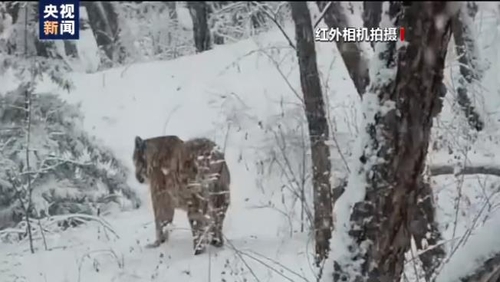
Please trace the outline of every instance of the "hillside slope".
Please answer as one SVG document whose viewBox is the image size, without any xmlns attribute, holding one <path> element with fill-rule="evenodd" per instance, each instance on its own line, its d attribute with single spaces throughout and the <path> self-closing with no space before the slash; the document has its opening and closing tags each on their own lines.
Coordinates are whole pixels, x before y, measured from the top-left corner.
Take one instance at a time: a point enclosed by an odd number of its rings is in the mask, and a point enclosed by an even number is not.
<svg viewBox="0 0 500 282">
<path fill-rule="evenodd" d="M 84 128 L 113 149 L 114 153 L 132 170 L 132 154 L 134 136 L 146 138 L 166 134 L 177 135 L 184 139 L 199 136 L 213 138 L 225 151 L 232 178 L 232 202 L 223 228 L 229 243 L 222 249 L 210 248 L 208 253 L 196 257 L 192 255 L 191 235 L 185 214 L 177 211 L 170 241 L 156 249 L 146 249 L 145 245 L 154 238 L 153 218 L 147 186 L 138 184 L 132 174 L 129 181 L 142 195 L 146 204 L 139 209 L 105 216 L 117 234 L 115 236 L 95 222 L 61 233 L 46 235 L 50 251 L 44 251 L 39 237 L 36 243 L 39 251 L 31 256 L 27 242 L 18 245 L 0 244 L 0 281 L 124 281 L 316 281 L 315 272 L 310 265 L 314 248 L 309 234 L 300 231 L 301 222 L 300 207 L 292 190 L 297 188 L 289 177 L 296 175 L 308 161 L 304 118 L 300 100 L 301 93 L 295 54 L 278 31 L 234 44 L 222 46 L 204 53 L 167 62 L 140 64 L 93 74 L 71 74 L 76 87 L 71 93 L 63 92 L 50 83 L 41 84 L 38 91 L 58 93 L 70 102 L 80 103 L 85 115 Z M 360 116 L 355 89 L 333 44 L 317 43 L 318 62 L 328 103 L 328 112 L 336 142 L 332 147 L 334 169 L 341 174 L 346 164 L 339 155 L 337 143 L 347 159 Z M 470 216 L 453 213 L 455 190 L 450 190 L 459 180 L 449 177 L 442 177 L 434 182 L 439 206 L 438 215 L 443 225 L 446 240 L 465 231 L 470 224 Z M 463 209 L 472 213 L 477 211 L 486 187 L 496 179 L 480 180 L 476 178 L 461 180 L 469 203 Z M 447 105 L 442 118 L 453 121 L 452 112 Z M 450 156 L 436 156 L 436 162 L 446 162 Z M 454 217 L 458 218 L 459 228 L 452 227 Z M 307 194 L 309 211 L 311 196 Z M 290 168 L 282 164 L 291 161 Z M 307 170 L 304 177 L 308 186 Z M 287 29 L 288 34 L 293 35 L 293 30 Z"/>
<path fill-rule="evenodd" d="M 39 239 L 36 243 L 40 250 L 34 255 L 29 254 L 27 242 L 21 246 L 3 245 L 0 260 L 0 281 L 12 281 L 22 277 L 23 281 L 153 281 L 157 278 L 163 281 L 209 281 L 210 275 L 216 282 L 225 277 L 226 281 L 243 281 L 254 276 L 263 281 L 314 281 L 314 275 L 309 266 L 311 243 L 307 234 L 298 232 L 298 219 L 284 216 L 287 212 L 280 199 L 287 194 L 280 192 L 285 181 L 277 177 L 259 177 L 255 163 L 265 159 L 268 152 L 274 146 L 271 130 L 278 123 L 296 125 L 303 119 L 299 101 L 300 89 L 294 49 L 287 46 L 280 33 L 269 33 L 259 38 L 217 48 L 196 56 L 182 58 L 172 61 L 141 64 L 94 74 L 72 74 L 76 89 L 70 93 L 63 92 L 50 83 L 40 84 L 39 92 L 55 92 L 71 102 L 80 103 L 85 116 L 84 127 L 112 148 L 115 154 L 132 169 L 133 140 L 136 135 L 146 138 L 166 134 L 175 134 L 184 139 L 199 136 L 214 138 L 225 150 L 232 177 L 232 202 L 224 229 L 229 241 L 223 250 L 212 249 L 206 254 L 194 258 L 191 248 L 191 235 L 185 214 L 177 212 L 170 242 L 157 249 L 144 249 L 145 244 L 154 238 L 152 215 L 147 186 L 138 184 L 131 174 L 130 183 L 142 193 L 146 204 L 140 209 L 106 217 L 120 238 L 105 236 L 100 226 L 91 224 L 59 234 L 48 234 L 48 244 L 51 251 L 44 251 Z M 330 107 L 339 129 L 349 135 L 348 125 L 354 131 L 354 121 L 350 121 L 357 97 L 340 60 L 333 60 L 333 45 L 318 44 L 321 70 L 332 86 L 329 95 L 335 102 Z M 350 107 L 338 107 L 343 103 Z"/>
</svg>

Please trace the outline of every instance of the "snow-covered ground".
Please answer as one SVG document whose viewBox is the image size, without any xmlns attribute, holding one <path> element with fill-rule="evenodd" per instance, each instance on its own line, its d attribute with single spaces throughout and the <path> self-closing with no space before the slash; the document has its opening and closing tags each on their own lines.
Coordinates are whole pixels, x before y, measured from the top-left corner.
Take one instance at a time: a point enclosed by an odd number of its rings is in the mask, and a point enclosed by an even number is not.
<svg viewBox="0 0 500 282">
<path fill-rule="evenodd" d="M 300 146 L 283 149 L 278 140 L 300 136 L 304 126 L 300 99 L 301 94 L 295 51 L 289 47 L 280 32 L 273 32 L 234 44 L 222 46 L 195 56 L 183 57 L 172 61 L 137 64 L 92 74 L 72 74 L 76 89 L 69 94 L 48 83 L 41 84 L 38 91 L 58 93 L 70 102 L 80 103 L 85 116 L 84 128 L 113 149 L 114 153 L 133 171 L 132 154 L 135 135 L 145 138 L 168 134 L 186 139 L 197 136 L 213 138 L 226 151 L 226 159 L 232 175 L 231 204 L 224 226 L 227 242 L 223 249 L 209 248 L 206 254 L 193 256 L 191 235 L 186 215 L 177 211 L 169 242 L 155 249 L 148 249 L 144 246 L 154 238 L 153 217 L 147 186 L 138 184 L 131 173 L 129 183 L 141 193 L 145 204 L 139 209 L 104 216 L 116 234 L 104 229 L 101 224 L 91 223 L 56 234 L 47 234 L 48 251 L 44 250 L 40 237 L 36 241 L 37 252 L 31 255 L 27 241 L 17 244 L 0 243 L 0 281 L 62 281 L 197 281 L 316 281 L 316 271 L 311 265 L 314 248 L 311 236 L 306 232 L 300 232 L 300 210 L 288 189 L 292 182 L 278 165 L 272 167 L 271 173 L 267 174 L 273 153 L 281 151 L 295 163 L 299 163 Z M 317 43 L 318 63 L 329 105 L 328 112 L 335 138 L 347 159 L 360 119 L 358 98 L 354 87 L 333 44 Z M 498 191 L 498 179 L 475 176 L 463 177 L 442 176 L 434 179 L 439 219 L 443 227 L 445 241 L 461 236 L 473 223 L 474 215 L 480 211 L 485 198 Z M 336 147 L 332 146 L 334 169 L 341 171 L 346 169 Z M 488 133 L 493 141 L 481 140 L 483 149 L 492 147 L 497 121 L 491 121 Z M 453 211 L 458 185 L 465 198 L 458 204 L 462 207 L 458 215 Z M 433 162 L 445 163 L 454 156 L 438 153 L 429 157 Z M 499 156 L 489 150 L 479 152 L 483 156 L 489 153 L 492 161 Z M 443 119 L 451 120 L 452 112 L 448 104 Z M 494 215 L 494 203 L 489 202 L 489 216 Z M 287 29 L 288 34 L 293 38 L 293 29 Z"/>
<path fill-rule="evenodd" d="M 40 239 L 36 243 L 38 251 L 32 255 L 26 242 L 19 245 L 2 244 L 0 258 L 0 281 L 154 281 L 158 279 L 162 281 L 241 281 L 250 280 L 271 281 L 315 281 L 314 273 L 310 265 L 314 248 L 309 234 L 299 232 L 298 216 L 291 216 L 281 209 L 280 191 L 285 180 L 267 178 L 259 182 L 256 162 L 267 157 L 267 147 L 272 148 L 271 128 L 281 121 L 280 114 L 302 116 L 299 101 L 294 91 L 300 92 L 295 50 L 287 46 L 280 33 L 270 33 L 255 39 L 220 47 L 196 56 L 184 57 L 173 61 L 139 64 L 94 74 L 75 74 L 71 77 L 77 88 L 69 94 L 48 83 L 40 84 L 39 91 L 56 92 L 71 102 L 80 103 L 85 116 L 84 127 L 112 148 L 117 157 L 133 169 L 132 160 L 133 140 L 136 135 L 146 138 L 173 133 L 185 139 L 197 136 L 206 136 L 214 139 L 225 149 L 227 161 L 232 174 L 231 195 L 232 200 L 224 228 L 227 243 L 223 249 L 210 248 L 208 253 L 195 257 L 192 253 L 192 240 L 186 216 L 183 212 L 176 212 L 171 240 L 157 249 L 145 249 L 145 245 L 154 238 L 153 218 L 147 186 L 138 184 L 131 173 L 130 184 L 141 191 L 146 204 L 138 210 L 134 210 L 105 217 L 118 236 L 105 235 L 101 225 L 92 223 L 60 234 L 48 235 L 49 251 L 44 251 Z M 321 70 L 332 86 L 329 95 L 332 102 L 331 111 L 339 128 L 348 135 L 347 124 L 353 128 L 352 108 L 340 106 L 356 103 L 357 95 L 344 69 L 332 76 L 332 69 L 339 69 L 340 59 L 333 61 L 333 46 L 319 44 Z M 280 73 L 289 78 L 287 82 Z M 288 31 L 293 38 L 293 29 Z"/>
</svg>

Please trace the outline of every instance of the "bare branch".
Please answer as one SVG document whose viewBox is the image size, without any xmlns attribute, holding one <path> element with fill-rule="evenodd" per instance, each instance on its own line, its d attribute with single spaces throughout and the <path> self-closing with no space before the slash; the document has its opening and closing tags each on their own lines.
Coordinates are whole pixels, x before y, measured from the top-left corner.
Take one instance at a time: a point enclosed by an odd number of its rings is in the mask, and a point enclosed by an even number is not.
<svg viewBox="0 0 500 282">
<path fill-rule="evenodd" d="M 253 4 L 259 8 L 271 21 L 273 21 L 278 28 L 287 40 L 289 45 L 294 49 L 296 49 L 295 44 L 294 46 L 293 42 L 286 32 L 285 32 L 283 28 L 278 22 L 276 18 L 276 14 L 271 11 L 270 10 L 270 9 L 258 2 L 254 1 L 251 3 Z"/>
<path fill-rule="evenodd" d="M 332 5 L 333 1 L 329 1 L 323 9 L 324 10 L 320 11 L 320 14 L 313 27 L 316 29 L 319 24 L 323 19 L 325 15 L 325 14 L 331 5 Z"/>
<path fill-rule="evenodd" d="M 27 83 L 24 90 L 25 96 L 25 111 L 26 131 L 27 131 L 25 139 L 26 142 L 25 147 L 25 155 L 26 169 L 30 171 L 30 146 L 31 116 L 32 88 L 34 81 L 34 67 L 31 71 L 31 83 Z M 31 253 L 34 253 L 33 239 L 32 236 L 31 224 L 29 219 L 31 215 L 32 207 L 32 194 L 31 177 L 32 176 L 28 175 L 28 185 L 27 189 L 28 199 L 27 208 L 26 206 L 25 212 L 29 241 Z M 27 39 L 28 33 L 28 13 L 29 5 L 24 8 L 25 10 L 25 43 L 24 41 L 25 49 L 25 56 L 28 57 L 28 43 Z"/>
<path fill-rule="evenodd" d="M 69 214 L 63 215 L 53 216 L 49 218 L 49 222 L 44 226 L 48 226 L 59 222 L 67 220 L 74 220 L 78 221 L 82 223 L 85 223 L 89 221 L 94 221 L 98 223 L 104 228 L 108 231 L 110 231 L 118 240 L 120 237 L 112 227 L 110 223 L 108 223 L 105 219 L 95 216 L 84 214 L 80 214 L 74 213 L 76 214 Z"/>
<path fill-rule="evenodd" d="M 464 175 L 482 174 L 487 175 L 492 175 L 500 177 L 500 167 L 492 166 L 469 166 L 462 168 L 459 172 L 455 171 L 454 167 L 446 165 L 442 166 L 438 165 L 430 166 L 430 172 L 432 176 L 447 175 L 447 174 Z"/>
</svg>

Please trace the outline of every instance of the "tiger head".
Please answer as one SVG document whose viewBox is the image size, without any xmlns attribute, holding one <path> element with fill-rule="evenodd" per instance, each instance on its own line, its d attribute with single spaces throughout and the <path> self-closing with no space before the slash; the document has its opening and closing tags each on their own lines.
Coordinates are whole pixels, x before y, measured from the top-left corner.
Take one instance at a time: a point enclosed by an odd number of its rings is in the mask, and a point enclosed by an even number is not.
<svg viewBox="0 0 500 282">
<path fill-rule="evenodd" d="M 147 164 L 145 152 L 146 147 L 146 143 L 143 139 L 136 135 L 135 140 L 135 145 L 133 155 L 133 160 L 135 168 L 135 174 L 136 178 L 139 183 L 144 183 L 147 178 Z"/>
</svg>

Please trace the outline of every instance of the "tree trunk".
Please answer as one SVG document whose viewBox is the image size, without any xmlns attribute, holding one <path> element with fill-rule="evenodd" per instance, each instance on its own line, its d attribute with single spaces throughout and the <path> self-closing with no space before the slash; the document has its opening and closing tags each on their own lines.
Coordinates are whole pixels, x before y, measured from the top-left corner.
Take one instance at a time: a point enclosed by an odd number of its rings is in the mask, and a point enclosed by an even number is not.
<svg viewBox="0 0 500 282">
<path fill-rule="evenodd" d="M 25 117 L 26 125 L 25 129 L 26 134 L 25 141 L 26 139 L 25 148 L 25 171 L 31 171 L 30 164 L 30 143 L 31 121 L 31 96 L 34 86 L 35 69 L 31 69 L 31 76 L 26 84 L 24 91 L 25 97 Z M 26 226 L 29 240 L 30 250 L 33 255 L 34 251 L 33 237 L 31 224 L 32 208 L 32 195 L 31 176 L 28 172 L 27 177 L 27 204 L 20 199 L 21 203 L 24 208 L 26 219 Z M 24 55 L 27 60 L 30 55 L 28 49 L 28 40 L 29 32 L 28 28 L 29 24 L 33 19 L 30 17 L 31 11 L 30 12 L 31 5 L 27 4 L 24 8 L 24 36 L 25 40 L 24 45 Z M 36 38 L 35 42 L 39 42 Z"/>
<path fill-rule="evenodd" d="M 314 216 L 316 261 L 317 265 L 326 258 L 329 251 L 329 242 L 333 226 L 330 176 L 331 172 L 330 153 L 329 148 L 326 143 L 329 137 L 329 133 L 325 110 L 325 106 L 322 94 L 316 59 L 316 55 L 314 37 L 309 10 L 306 2 L 290 2 L 293 20 L 295 24 L 296 43 L 296 48 L 299 65 L 301 86 L 304 98 L 306 116 L 308 124 L 310 143 L 312 155 Z"/>
<path fill-rule="evenodd" d="M 193 31 L 194 37 L 195 47 L 198 53 L 212 49 L 211 43 L 211 39 L 210 30 L 208 24 L 209 8 L 207 2 L 197 1 L 188 1 L 187 4 L 193 23 Z"/>
<path fill-rule="evenodd" d="M 379 27 L 380 21 L 381 21 L 382 9 L 382 4 L 384 4 L 380 1 L 363 1 L 363 26 L 368 29 L 369 32 L 371 29 Z M 373 49 L 376 41 L 371 41 L 370 43 L 372 47 Z"/>
<path fill-rule="evenodd" d="M 369 84 L 368 60 L 363 53 L 361 48 L 358 42 L 344 42 L 341 37 L 340 40 L 336 41 L 337 48 L 344 62 L 350 76 L 353 81 L 359 95 L 361 96 L 365 93 L 367 85 Z M 345 28 L 350 27 L 350 25 L 345 10 L 339 2 L 333 1 L 330 5 L 328 9 L 324 14 L 324 21 L 329 28 L 337 28 L 341 31 Z M 327 1 L 317 1 L 317 5 L 320 11 L 323 11 L 327 6 L 329 2 Z"/>
<path fill-rule="evenodd" d="M 470 126 L 477 131 L 482 131 L 484 124 L 479 114 L 473 105 L 470 97 L 468 93 L 470 86 L 480 80 L 482 75 L 478 63 L 478 52 L 474 36 L 471 30 L 473 27 L 473 19 L 477 11 L 477 7 L 473 2 L 468 2 L 468 5 L 463 5 L 461 11 L 452 20 L 453 37 L 455 42 L 455 48 L 459 63 L 460 77 L 458 81 L 457 94 L 457 101 L 464 112 Z"/>
<path fill-rule="evenodd" d="M 361 137 L 363 149 L 358 170 L 353 170 L 362 181 L 348 183 L 345 193 L 360 195 L 356 190 L 364 192 L 359 201 L 354 200 L 351 215 L 345 230 L 353 244 L 347 247 L 351 257 L 347 259 L 336 258 L 335 265 L 334 281 L 373 281 L 388 282 L 399 281 L 404 267 L 404 254 L 409 250 L 411 234 L 417 228 L 428 230 L 428 226 L 420 226 L 425 221 L 433 218 L 419 220 L 422 215 L 434 214 L 432 200 L 424 204 L 418 202 L 430 196 L 429 186 L 422 185 L 422 174 L 426 158 L 433 119 L 441 110 L 443 93 L 442 82 L 446 52 L 451 33 L 451 20 L 449 16 L 446 2 L 403 2 L 390 2 L 388 12 L 390 20 L 381 22 L 388 26 L 404 26 L 408 28 L 407 44 L 397 47 L 395 42 L 382 43 L 381 53 L 373 58 L 380 61 L 381 69 L 376 73 L 369 91 L 363 99 L 365 107 L 365 131 Z M 434 21 L 438 16 L 443 19 L 443 26 L 437 26 Z M 345 219 L 338 218 L 340 226 Z M 338 201 L 348 201 L 352 199 L 342 199 Z"/>
<path fill-rule="evenodd" d="M 418 251 L 425 251 L 419 255 L 425 274 L 426 281 L 430 281 L 435 271 L 440 265 L 445 255 L 445 251 L 442 245 L 438 245 L 442 238 L 435 217 L 435 205 L 432 188 L 428 181 L 423 180 L 423 177 L 420 177 L 417 183 L 419 192 L 418 192 L 416 200 L 416 205 L 409 205 L 409 211 L 408 228 L 409 232 L 414 238 L 416 245 Z M 431 249 L 427 249 L 427 247 L 432 247 Z"/>
<path fill-rule="evenodd" d="M 121 49 L 120 38 L 120 29 L 118 21 L 118 14 L 115 7 L 116 3 L 99 1 L 92 2 L 88 1 L 83 1 L 82 4 L 87 10 L 89 22 L 99 47 L 103 49 L 107 57 L 113 62 L 123 63 L 126 58 L 126 56 Z"/>
</svg>

